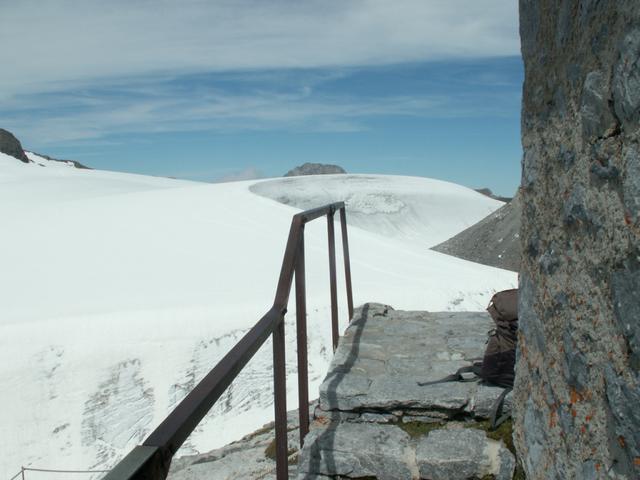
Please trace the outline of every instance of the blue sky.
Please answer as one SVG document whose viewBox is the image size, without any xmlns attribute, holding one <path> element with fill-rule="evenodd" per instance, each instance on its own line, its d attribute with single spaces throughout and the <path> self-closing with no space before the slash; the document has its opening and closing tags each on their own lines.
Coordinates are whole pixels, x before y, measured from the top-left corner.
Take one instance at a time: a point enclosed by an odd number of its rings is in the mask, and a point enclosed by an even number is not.
<svg viewBox="0 0 640 480">
<path fill-rule="evenodd" d="M 523 73 L 517 34 L 517 8 L 511 0 L 469 1 L 465 0 L 333 1 L 221 1 L 183 0 L 108 2 L 63 0 L 42 3 L 28 0 L 0 4 L 0 41 L 12 40 L 17 49 L 0 53 L 0 61 L 15 65 L 0 81 L 0 127 L 13 131 L 27 148 L 61 158 L 75 159 L 97 168 L 211 181 L 281 175 L 294 166 L 306 162 L 337 163 L 350 172 L 418 175 L 444 179 L 472 187 L 488 186 L 502 195 L 514 194 L 520 178 L 520 104 Z M 14 42 L 26 21 L 34 34 Z"/>
</svg>

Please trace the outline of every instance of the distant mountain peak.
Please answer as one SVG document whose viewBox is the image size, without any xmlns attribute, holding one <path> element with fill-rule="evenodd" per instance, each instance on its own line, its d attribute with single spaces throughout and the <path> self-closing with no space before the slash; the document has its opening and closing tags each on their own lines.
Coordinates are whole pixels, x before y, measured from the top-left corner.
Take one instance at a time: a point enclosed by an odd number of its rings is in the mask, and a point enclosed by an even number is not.
<svg viewBox="0 0 640 480">
<path fill-rule="evenodd" d="M 286 177 L 308 175 L 338 174 L 343 174 L 347 173 L 343 168 L 337 165 L 316 163 L 305 163 L 302 165 L 298 166 L 287 172 L 284 176 Z"/>
</svg>

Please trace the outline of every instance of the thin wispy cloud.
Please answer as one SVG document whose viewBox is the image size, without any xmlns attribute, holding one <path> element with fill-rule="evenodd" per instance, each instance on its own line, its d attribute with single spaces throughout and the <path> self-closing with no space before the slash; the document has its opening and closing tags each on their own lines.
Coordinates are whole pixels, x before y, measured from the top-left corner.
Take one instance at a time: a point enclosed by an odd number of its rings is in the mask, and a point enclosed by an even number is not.
<svg viewBox="0 0 640 480">
<path fill-rule="evenodd" d="M 153 133 L 191 131 L 227 132 L 248 131 L 336 132 L 352 132 L 366 130 L 368 121 L 380 117 L 470 117 L 490 114 L 498 116 L 511 114 L 519 99 L 518 94 L 508 95 L 501 93 L 492 100 L 487 95 L 463 94 L 454 96 L 441 94 L 366 96 L 341 93 L 316 93 L 312 87 L 289 86 L 288 93 L 282 83 L 264 83 L 259 90 L 240 93 L 217 88 L 214 83 L 208 87 L 195 85 L 191 90 L 173 85 L 151 85 L 138 94 L 126 89 L 119 91 L 87 91 L 78 96 L 66 95 L 62 99 L 56 94 L 41 94 L 24 100 L 31 108 L 7 110 L 6 122 L 19 131 L 25 131 L 24 139 L 42 144 L 71 143 L 122 133 Z"/>
<path fill-rule="evenodd" d="M 281 0 L 109 0 L 60 0 L 54 1 L 22 0 L 0 4 L 0 64 L 8 65 L 0 79 L 0 94 L 4 99 L 23 92 L 62 91 L 99 80 L 165 74 L 185 74 L 198 72 L 379 65 L 446 58 L 518 55 L 517 2 L 510 0 L 396 0 L 315 0 L 300 2 Z"/>
</svg>

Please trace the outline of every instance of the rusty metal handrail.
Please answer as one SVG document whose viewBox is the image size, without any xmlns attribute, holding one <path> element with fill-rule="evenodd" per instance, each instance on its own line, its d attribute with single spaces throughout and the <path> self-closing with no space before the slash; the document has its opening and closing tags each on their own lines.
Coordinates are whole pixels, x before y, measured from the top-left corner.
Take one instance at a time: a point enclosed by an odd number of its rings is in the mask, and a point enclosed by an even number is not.
<svg viewBox="0 0 640 480">
<path fill-rule="evenodd" d="M 172 458 L 183 443 L 269 336 L 273 334 L 275 432 L 276 436 L 276 476 L 278 480 L 286 480 L 288 476 L 287 418 L 284 320 L 294 276 L 296 293 L 296 318 L 299 400 L 300 446 L 309 430 L 307 354 L 304 230 L 306 223 L 323 216 L 327 217 L 330 281 L 332 340 L 334 351 L 338 341 L 338 318 L 334 216 L 336 211 L 340 211 L 340 217 L 349 319 L 354 315 L 345 205 L 342 201 L 321 207 L 296 214 L 292 220 L 273 305 L 269 310 L 175 408 L 141 445 L 137 446 L 106 475 L 102 480 L 164 480 L 168 473 Z"/>
</svg>

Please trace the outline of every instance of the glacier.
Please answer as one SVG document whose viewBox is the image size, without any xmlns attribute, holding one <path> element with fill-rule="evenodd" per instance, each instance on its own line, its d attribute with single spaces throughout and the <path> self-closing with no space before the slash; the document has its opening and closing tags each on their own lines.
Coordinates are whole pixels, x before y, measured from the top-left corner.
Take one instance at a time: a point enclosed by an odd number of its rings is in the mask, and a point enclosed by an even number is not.
<svg viewBox="0 0 640 480">
<path fill-rule="evenodd" d="M 450 257 L 430 250 L 431 246 L 465 229 L 503 204 L 464 187 L 434 179 L 377 175 L 335 175 L 212 184 L 97 170 L 82 170 L 49 164 L 43 157 L 27 165 L 0 153 L 0 266 L 0 386 L 0 437 L 5 440 L 0 463 L 0 476 L 9 477 L 23 465 L 56 469 L 108 469 L 140 442 L 271 306 L 291 218 L 298 210 L 346 198 L 355 305 L 370 301 L 390 304 L 399 309 L 442 310 L 483 310 L 495 291 L 517 286 L 517 274 Z M 241 437 L 273 419 L 271 349 L 267 342 L 190 437 L 177 456 L 211 450 Z M 326 222 L 316 221 L 306 227 L 310 393 L 316 392 L 329 363 L 331 352 Z M 297 408 L 293 301 L 286 322 L 287 337 L 288 409 Z M 344 281 L 338 270 L 341 330 L 347 326 Z M 338 266 L 343 261 L 338 247 Z"/>
</svg>

